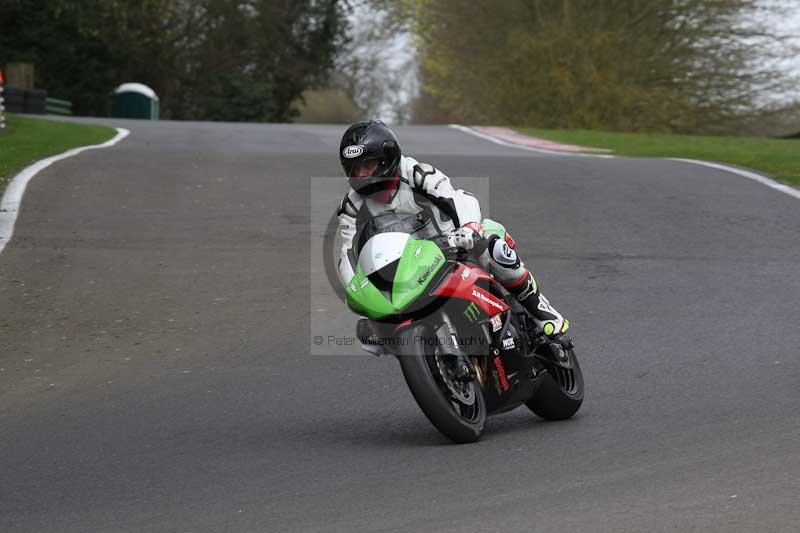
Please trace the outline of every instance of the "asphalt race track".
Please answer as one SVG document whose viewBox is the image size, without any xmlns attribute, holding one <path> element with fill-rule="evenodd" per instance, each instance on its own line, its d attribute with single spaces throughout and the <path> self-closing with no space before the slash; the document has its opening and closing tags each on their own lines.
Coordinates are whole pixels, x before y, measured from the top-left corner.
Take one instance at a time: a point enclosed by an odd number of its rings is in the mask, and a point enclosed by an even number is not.
<svg viewBox="0 0 800 533">
<path fill-rule="evenodd" d="M 350 350 L 348 355 L 311 355 L 312 320 L 351 335 L 356 317 L 322 288 L 327 283 L 311 257 L 319 206 L 310 207 L 310 177 L 338 175 L 339 126 L 253 125 L 116 121 L 132 135 L 113 148 L 87 152 L 49 167 L 30 182 L 13 238 L 0 257 L 0 531 L 254 531 L 797 531 L 800 523 L 800 200 L 733 174 L 677 161 L 553 156 L 500 146 L 446 127 L 407 127 L 397 129 L 404 151 L 455 176 L 491 178 L 491 215 L 507 225 L 552 303 L 569 317 L 586 378 L 586 402 L 574 420 L 545 423 L 523 409 L 489 419 L 483 440 L 473 445 L 452 446 L 425 419 L 405 386 L 396 361 Z M 331 197 L 324 219 L 340 199 Z"/>
</svg>

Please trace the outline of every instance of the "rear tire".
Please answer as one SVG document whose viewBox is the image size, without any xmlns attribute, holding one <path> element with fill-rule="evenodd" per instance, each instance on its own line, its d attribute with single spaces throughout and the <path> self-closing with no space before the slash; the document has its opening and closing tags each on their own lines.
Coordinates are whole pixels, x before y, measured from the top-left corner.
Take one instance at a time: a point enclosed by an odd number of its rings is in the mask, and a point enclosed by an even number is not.
<svg viewBox="0 0 800 533">
<path fill-rule="evenodd" d="M 570 418 L 578 411 L 582 404 L 584 395 L 584 382 L 581 369 L 573 349 L 569 348 L 564 350 L 568 357 L 571 368 L 567 369 L 550 360 L 543 359 L 543 363 L 547 370 L 547 374 L 542 377 L 542 382 L 532 397 L 526 402 L 526 406 L 533 412 L 540 417 L 547 420 L 562 420 Z"/>
</svg>

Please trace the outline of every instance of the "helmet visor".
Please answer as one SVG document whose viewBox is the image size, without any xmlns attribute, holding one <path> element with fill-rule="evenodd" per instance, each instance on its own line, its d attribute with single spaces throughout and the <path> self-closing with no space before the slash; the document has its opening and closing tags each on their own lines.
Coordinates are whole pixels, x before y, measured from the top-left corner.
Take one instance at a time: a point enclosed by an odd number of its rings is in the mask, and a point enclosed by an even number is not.
<svg viewBox="0 0 800 533">
<path fill-rule="evenodd" d="M 349 184 L 354 191 L 363 196 L 370 197 L 388 190 L 396 186 L 396 177 L 370 176 L 361 177 L 357 176 L 352 176 L 348 178 Z"/>
</svg>

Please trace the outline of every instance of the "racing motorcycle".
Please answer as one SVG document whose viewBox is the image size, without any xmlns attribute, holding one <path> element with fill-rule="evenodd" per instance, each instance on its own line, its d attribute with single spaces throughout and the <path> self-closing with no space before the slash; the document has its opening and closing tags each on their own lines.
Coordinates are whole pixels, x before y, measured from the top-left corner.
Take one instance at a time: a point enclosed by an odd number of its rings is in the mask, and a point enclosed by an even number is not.
<svg viewBox="0 0 800 533">
<path fill-rule="evenodd" d="M 536 415 L 548 420 L 568 419 L 577 412 L 583 401 L 584 381 L 571 338 L 566 336 L 548 337 L 539 330 L 521 304 L 479 264 L 478 259 L 488 244 L 482 237 L 471 251 L 449 247 L 445 238 L 416 238 L 405 231 L 384 231 L 369 237 L 360 249 L 355 276 L 345 290 L 347 303 L 353 311 L 363 316 L 357 323 L 356 332 L 362 348 L 373 355 L 393 355 L 398 358 L 406 382 L 415 400 L 430 422 L 443 434 L 458 443 L 474 442 L 481 436 L 487 416 L 512 410 L 524 403 Z"/>
</svg>

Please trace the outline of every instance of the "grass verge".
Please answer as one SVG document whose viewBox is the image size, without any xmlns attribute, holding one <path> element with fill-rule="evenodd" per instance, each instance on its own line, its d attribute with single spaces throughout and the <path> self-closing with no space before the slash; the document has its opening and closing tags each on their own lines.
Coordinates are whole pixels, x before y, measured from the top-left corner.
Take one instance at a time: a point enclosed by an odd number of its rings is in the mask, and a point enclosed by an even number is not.
<svg viewBox="0 0 800 533">
<path fill-rule="evenodd" d="M 0 131 L 0 198 L 8 182 L 23 168 L 41 159 L 61 153 L 72 148 L 102 143 L 114 137 L 116 131 L 112 128 L 101 126 L 52 121 L 11 115 L 6 115 L 6 129 Z"/>
<path fill-rule="evenodd" d="M 774 139 L 743 137 L 725 137 L 618 133 L 581 130 L 544 130 L 528 128 L 520 128 L 521 133 L 559 142 L 591 147 L 612 149 L 615 155 L 642 157 L 675 157 L 733 164 L 753 169 L 794 185 L 800 185 L 800 139 Z"/>
</svg>

